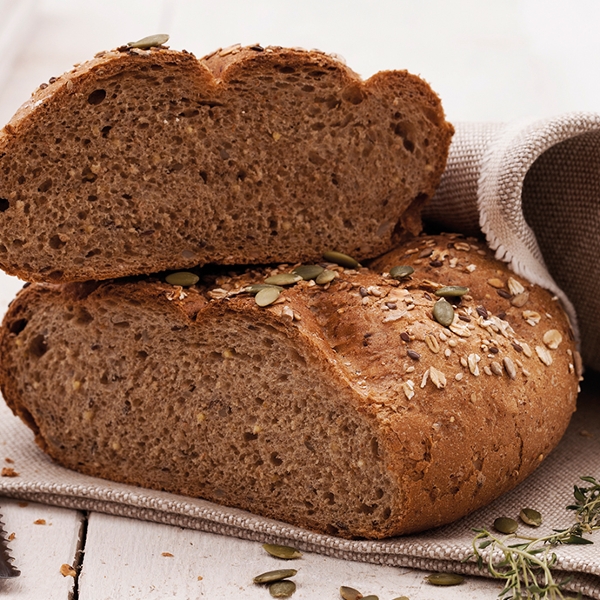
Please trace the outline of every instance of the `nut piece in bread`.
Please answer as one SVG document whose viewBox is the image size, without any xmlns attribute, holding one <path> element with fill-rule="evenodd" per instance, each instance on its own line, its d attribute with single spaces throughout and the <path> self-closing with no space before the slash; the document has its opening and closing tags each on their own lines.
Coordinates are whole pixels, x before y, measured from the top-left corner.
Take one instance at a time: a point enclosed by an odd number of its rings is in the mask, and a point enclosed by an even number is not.
<svg viewBox="0 0 600 600">
<path fill-rule="evenodd" d="M 321 52 L 255 46 L 218 52 L 203 59 L 161 47 L 145 50 L 131 48 L 102 53 L 37 91 L 0 133 L 0 268 L 29 281 L 59 282 L 97 280 L 207 264 L 248 264 L 318 260 L 324 251 L 334 248 L 362 259 L 373 258 L 392 248 L 406 231 L 420 232 L 419 208 L 436 189 L 444 169 L 453 129 L 445 120 L 439 98 L 423 80 L 405 71 L 382 71 L 364 82 L 339 60 Z"/>
<path fill-rule="evenodd" d="M 513 274 L 479 242 L 454 236 L 421 237 L 377 260 L 372 269 L 337 269 L 337 277 L 326 286 L 305 280 L 284 289 L 276 302 L 260 308 L 252 295 L 241 291 L 273 270 L 214 275 L 187 289 L 152 280 L 59 285 L 35 284 L 21 291 L 6 315 L 0 337 L 0 385 L 7 403 L 34 430 L 38 444 L 57 462 L 90 475 L 212 500 L 322 532 L 348 537 L 384 538 L 448 523 L 484 505 L 522 481 L 558 443 L 574 410 L 578 384 L 575 348 L 564 312 L 548 293 Z M 434 320 L 433 310 L 442 286 L 465 286 L 469 292 L 448 299 L 455 317 L 447 327 Z M 414 273 L 399 280 L 386 275 L 397 265 L 412 265 Z"/>
</svg>

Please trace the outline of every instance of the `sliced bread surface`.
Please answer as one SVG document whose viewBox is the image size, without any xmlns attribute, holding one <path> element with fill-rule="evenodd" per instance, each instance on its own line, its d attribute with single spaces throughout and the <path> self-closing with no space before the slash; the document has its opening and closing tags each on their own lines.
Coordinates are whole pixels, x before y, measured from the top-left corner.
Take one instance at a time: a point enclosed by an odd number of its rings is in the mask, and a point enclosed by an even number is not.
<svg viewBox="0 0 600 600">
<path fill-rule="evenodd" d="M 6 316 L 0 335 L 0 385 L 7 403 L 34 430 L 38 444 L 60 464 L 94 476 L 202 498 L 343 537 L 383 538 L 446 524 L 482 506 L 522 481 L 558 443 L 574 410 L 578 384 L 577 355 L 563 311 L 547 292 L 512 274 L 479 243 L 445 236 L 419 239 L 379 260 L 373 270 L 337 268 L 337 277 L 325 286 L 304 280 L 284 289 L 274 303 L 261 307 L 246 286 L 262 282 L 272 269 L 205 276 L 198 285 L 183 289 L 158 280 L 59 285 L 34 283 L 19 294 Z M 441 288 L 448 285 L 470 287 L 461 297 L 448 298 L 455 317 L 448 327 L 432 316 Z M 416 272 L 398 281 L 388 276 L 394 265 L 412 266 Z M 291 271 L 291 264 L 275 270 Z"/>
<path fill-rule="evenodd" d="M 126 48 L 103 53 L 39 88 L 0 133 L 0 268 L 29 281 L 59 282 L 97 280 L 208 264 L 248 264 L 318 260 L 326 249 L 347 252 L 360 260 L 372 258 L 392 248 L 407 230 L 416 234 L 420 227 L 419 208 L 435 191 L 444 168 L 453 129 L 445 120 L 439 98 L 423 80 L 405 71 L 382 71 L 364 82 L 338 59 L 321 52 L 255 46 L 221 51 L 198 61 L 192 54 L 159 47 L 146 50 Z"/>
</svg>

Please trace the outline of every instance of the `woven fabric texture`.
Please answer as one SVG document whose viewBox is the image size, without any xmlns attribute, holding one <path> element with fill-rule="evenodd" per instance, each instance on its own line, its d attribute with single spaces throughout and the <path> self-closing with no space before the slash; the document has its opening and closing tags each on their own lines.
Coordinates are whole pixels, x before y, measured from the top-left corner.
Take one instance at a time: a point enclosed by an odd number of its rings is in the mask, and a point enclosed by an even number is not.
<svg viewBox="0 0 600 600">
<path fill-rule="evenodd" d="M 429 222 L 447 231 L 462 231 L 470 234 L 483 233 L 499 259 L 506 260 L 516 272 L 557 295 L 562 301 L 580 338 L 584 364 L 600 371 L 600 268 L 597 258 L 600 252 L 600 114 L 574 113 L 538 121 L 525 121 L 507 124 L 457 124 L 447 168 L 440 186 L 424 215 Z"/>
</svg>

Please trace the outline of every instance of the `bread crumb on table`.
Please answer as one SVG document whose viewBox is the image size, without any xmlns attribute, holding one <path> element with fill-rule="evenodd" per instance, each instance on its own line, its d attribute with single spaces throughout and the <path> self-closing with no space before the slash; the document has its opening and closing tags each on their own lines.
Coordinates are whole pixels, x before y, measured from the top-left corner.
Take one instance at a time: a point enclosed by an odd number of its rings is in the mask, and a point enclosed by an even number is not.
<svg viewBox="0 0 600 600">
<path fill-rule="evenodd" d="M 14 468 L 10 467 L 3 467 L 1 471 L 0 472 L 0 476 L 5 477 L 17 477 L 20 475 L 19 474 Z"/>
</svg>

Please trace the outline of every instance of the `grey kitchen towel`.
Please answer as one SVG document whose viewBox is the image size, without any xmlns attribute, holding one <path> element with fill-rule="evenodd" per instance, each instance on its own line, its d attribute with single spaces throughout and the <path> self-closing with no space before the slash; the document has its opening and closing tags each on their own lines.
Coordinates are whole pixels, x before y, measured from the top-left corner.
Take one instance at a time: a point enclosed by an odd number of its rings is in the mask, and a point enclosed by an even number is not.
<svg viewBox="0 0 600 600">
<path fill-rule="evenodd" d="M 470 234 L 483 233 L 498 258 L 509 263 L 514 271 L 557 295 L 563 301 L 575 330 L 579 333 L 584 364 L 600 370 L 600 217 L 600 113 L 570 113 L 551 118 L 502 124 L 457 123 L 449 159 L 440 187 L 423 215 L 429 222 L 447 231 L 458 231 Z"/>
</svg>

